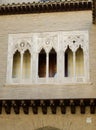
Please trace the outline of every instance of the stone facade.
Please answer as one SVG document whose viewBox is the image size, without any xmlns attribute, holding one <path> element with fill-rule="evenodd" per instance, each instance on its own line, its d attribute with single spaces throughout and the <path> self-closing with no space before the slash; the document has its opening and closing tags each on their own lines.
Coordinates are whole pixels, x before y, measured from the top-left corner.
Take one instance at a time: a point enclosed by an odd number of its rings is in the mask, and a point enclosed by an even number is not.
<svg viewBox="0 0 96 130">
<path fill-rule="evenodd" d="M 25 115 L 22 113 L 19 115 L 15 115 L 12 111 L 11 115 L 7 115 L 3 112 L 2 116 L 1 114 L 0 117 L 0 125 L 2 129 L 3 130 L 7 130 L 5 129 L 9 130 L 11 129 L 18 130 L 16 129 L 23 130 L 28 130 L 26 129 L 33 130 L 38 130 L 39 128 L 43 128 L 39 130 L 57 130 L 57 129 L 62 130 L 66 130 L 64 129 L 70 130 L 68 129 L 74 130 L 78 130 L 76 129 L 81 130 L 81 129 L 84 130 L 95 130 L 96 126 L 96 116 L 94 113 L 93 115 L 88 113 L 89 110 L 87 108 L 87 113 L 83 115 L 80 114 L 78 110 L 77 113 L 75 115 L 70 113 L 69 109 L 67 113 L 68 114 L 62 115 L 61 112 L 60 114 L 58 109 L 58 113 L 56 115 L 52 115 L 49 109 L 49 114 L 45 115 L 42 115 L 41 111 L 39 109 L 39 114 L 37 115 L 35 115 L 30 112 L 29 115 Z M 51 129 L 50 128 L 51 126 Z M 53 126 L 53 129 L 52 128 Z"/>
<path fill-rule="evenodd" d="M 1 43 L 0 52 L 0 62 L 1 60 L 0 69 L 0 98 L 1 100 L 5 100 L 12 99 L 10 100 L 23 99 L 57 99 L 86 99 L 90 98 L 92 99 L 96 98 L 96 77 L 95 79 L 96 73 L 96 64 L 95 60 L 96 56 L 95 50 L 96 52 L 96 29 L 95 25 L 92 24 L 92 11 L 78 11 L 74 12 L 60 12 L 46 13 L 28 14 L 20 15 L 22 14 L 16 15 L 4 15 L 0 16 L 0 45 Z M 89 78 L 88 82 L 84 83 L 60 84 L 55 84 L 57 85 L 51 84 L 29 84 L 31 85 L 25 84 L 17 84 L 13 85 L 8 83 L 7 71 L 8 63 L 7 61 L 8 57 L 8 44 L 9 36 L 12 35 L 24 34 L 35 33 L 54 32 L 58 32 L 62 31 L 64 32 L 81 31 L 85 31 L 86 29 L 89 34 Z M 55 115 L 51 113 L 50 108 L 48 108 L 48 112 L 47 115 L 43 115 L 40 107 L 38 115 L 34 115 L 30 110 L 29 115 L 24 115 L 23 111 L 24 110 L 20 109 L 21 112 L 20 115 L 15 115 L 15 114 L 12 107 L 12 111 L 10 115 L 6 115 L 4 109 L 2 111 L 2 115 L 0 115 L 0 126 L 3 130 L 8 129 L 8 130 L 12 129 L 17 130 L 17 129 L 22 130 L 27 130 L 25 129 L 34 130 L 38 130 L 38 128 L 49 127 L 47 128 L 53 127 L 57 128 L 61 130 L 70 129 L 74 130 L 76 129 L 81 130 L 79 129 L 95 130 L 96 123 L 96 119 L 95 114 L 90 114 L 89 109 L 91 108 L 87 107 L 86 108 L 86 112 L 85 114 L 81 114 L 79 109 L 81 108 L 77 107 L 77 110 L 75 115 L 71 114 L 68 105 L 68 108 L 66 114 L 61 114 L 60 109 L 61 108 L 57 108 L 57 114 Z"/>
<path fill-rule="evenodd" d="M 2 31 L 0 32 L 1 40 L 1 45 L 3 42 L 3 46 L 1 46 L 1 52 L 0 50 L 2 64 L 0 64 L 1 70 L 0 82 L 1 98 L 5 97 L 6 98 L 10 97 L 10 98 L 23 98 L 24 95 L 17 93 L 19 92 L 24 94 L 25 92 L 26 98 L 37 98 L 36 95 L 41 95 L 41 94 L 38 93 L 42 93 L 42 94 L 41 99 L 42 97 L 49 98 L 45 96 L 48 94 L 46 93 L 50 93 L 50 96 L 57 98 L 57 95 L 62 98 L 61 92 L 62 93 L 63 92 L 63 95 L 65 99 L 67 95 L 73 98 L 74 96 L 75 98 L 77 93 L 78 97 L 85 97 L 90 95 L 91 97 L 95 97 L 95 93 L 94 89 L 95 84 L 95 76 L 93 75 L 95 72 L 91 73 L 93 69 L 94 63 L 93 65 L 94 59 L 90 56 L 94 54 L 92 53 L 90 53 L 90 47 L 92 51 L 94 48 L 95 47 L 90 45 L 94 43 L 90 41 L 89 40 L 89 62 L 91 60 L 89 63 L 89 76 L 90 80 L 86 83 L 82 84 L 77 84 L 73 83 L 68 85 L 61 84 L 63 85 L 58 84 L 55 86 L 51 84 L 50 85 L 27 85 L 27 92 L 26 89 L 26 85 L 18 85 L 20 84 L 14 85 L 8 85 L 6 81 L 7 79 L 7 67 L 8 43 L 9 35 L 12 34 L 17 34 L 24 33 L 26 34 L 30 32 L 31 33 L 50 32 L 65 31 L 63 32 L 72 31 L 80 31 L 87 30 L 89 34 L 89 39 L 90 40 L 92 39 L 90 38 L 95 36 L 95 33 L 92 33 L 95 29 L 92 24 L 92 12 L 90 11 L 82 11 L 78 12 L 73 12 L 49 13 L 43 14 L 45 13 L 39 14 L 34 14 L 16 15 L 0 16 L 1 29 Z M 15 91 L 15 92 L 11 97 L 10 93 L 12 93 L 12 91 Z M 91 95 L 89 94 L 90 92 L 90 85 L 93 89 L 91 89 Z M 74 87 L 76 93 L 74 95 L 74 90 L 71 88 Z M 35 94 L 34 92 L 33 94 L 30 92 L 34 91 L 31 89 L 34 89 Z M 45 90 L 43 94 L 43 91 L 46 87 L 46 92 Z M 38 87 L 40 86 L 40 90 L 38 90 Z M 54 93 L 53 95 L 54 89 L 56 93 Z M 84 93 L 84 91 L 87 91 L 87 93 Z M 48 25 L 46 22 L 46 21 L 49 23 Z M 92 67 L 91 69 L 91 64 L 92 62 Z M 15 90 L 15 86 L 16 87 L 16 91 Z M 14 21 L 18 20 L 17 21 L 17 22 Z M 67 90 L 69 89 L 70 91 Z M 59 20 L 58 18 L 59 16 Z M 77 18 L 78 16 L 78 20 Z M 71 18 L 71 22 L 70 20 Z M 68 23 L 68 27 L 67 25 Z M 48 87 L 48 91 L 47 89 Z M 51 89 L 51 93 L 50 91 Z"/>
</svg>

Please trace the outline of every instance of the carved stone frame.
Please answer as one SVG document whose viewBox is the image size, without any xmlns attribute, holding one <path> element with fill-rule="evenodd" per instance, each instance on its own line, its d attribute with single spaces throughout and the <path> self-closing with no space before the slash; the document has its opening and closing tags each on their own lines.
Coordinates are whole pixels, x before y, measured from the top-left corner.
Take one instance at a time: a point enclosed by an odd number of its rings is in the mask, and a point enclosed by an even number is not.
<svg viewBox="0 0 96 130">
<path fill-rule="evenodd" d="M 22 84 L 39 84 L 43 83 L 48 84 L 57 84 L 62 83 L 60 84 L 70 83 L 89 82 L 89 35 L 87 30 L 83 30 L 85 31 L 65 31 L 49 32 L 35 33 L 9 34 L 8 39 L 8 49 L 7 68 L 7 81 L 6 79 L 7 84 L 15 84 L 13 83 Z M 64 67 L 62 69 L 62 66 L 64 66 L 63 60 L 64 60 L 63 55 L 64 57 L 64 52 L 65 52 L 68 46 L 72 51 L 74 54 L 79 47 L 80 45 L 83 50 L 84 54 L 84 77 L 72 77 L 71 79 L 69 78 L 64 78 Z M 22 54 L 25 52 L 27 48 L 30 51 L 31 55 L 31 79 L 27 81 L 28 80 L 24 80 L 20 79 L 20 80 L 14 82 L 12 78 L 13 55 L 16 51 L 17 50 Z M 52 48 L 54 48 L 57 54 L 57 76 L 53 78 L 45 77 L 47 78 L 41 79 L 38 76 L 38 55 L 39 53 L 42 48 L 44 48 L 47 54 L 49 53 Z M 32 76 L 33 75 L 35 76 Z"/>
</svg>

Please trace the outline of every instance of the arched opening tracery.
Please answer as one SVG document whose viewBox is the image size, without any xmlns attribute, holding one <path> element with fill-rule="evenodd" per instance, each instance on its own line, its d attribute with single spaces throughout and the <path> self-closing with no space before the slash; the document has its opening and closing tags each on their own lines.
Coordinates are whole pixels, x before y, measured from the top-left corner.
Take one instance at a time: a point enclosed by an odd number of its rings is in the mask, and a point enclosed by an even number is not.
<svg viewBox="0 0 96 130">
<path fill-rule="evenodd" d="M 18 50 L 14 53 L 13 58 L 13 62 L 12 73 L 12 77 L 14 80 L 14 81 L 18 82 L 23 80 L 21 79 L 26 79 L 24 80 L 29 79 L 30 79 L 31 73 L 31 55 L 29 50 L 27 48 L 24 52 L 22 51 L 19 52 Z"/>
</svg>

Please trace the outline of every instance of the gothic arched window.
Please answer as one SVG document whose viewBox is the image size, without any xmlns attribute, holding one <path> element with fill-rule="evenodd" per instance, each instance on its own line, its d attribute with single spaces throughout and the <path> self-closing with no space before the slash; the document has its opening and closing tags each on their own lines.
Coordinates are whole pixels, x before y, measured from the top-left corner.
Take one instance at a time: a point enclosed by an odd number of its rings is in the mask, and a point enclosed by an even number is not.
<svg viewBox="0 0 96 130">
<path fill-rule="evenodd" d="M 83 76 L 84 74 L 84 56 L 83 51 L 81 47 L 80 46 L 76 52 L 76 76 Z"/>
<path fill-rule="evenodd" d="M 69 77 L 73 76 L 73 53 L 69 47 L 68 47 L 66 51 L 65 50 L 65 55 L 64 59 L 65 59 L 64 63 L 65 69 L 65 77 Z"/>
<path fill-rule="evenodd" d="M 7 73 L 6 77 L 7 79 L 6 81 L 9 85 L 10 83 L 15 84 L 13 83 L 22 84 L 55 84 L 78 83 L 82 83 L 82 82 L 86 83 L 90 81 L 89 68 L 89 36 L 88 31 L 58 31 L 56 32 L 46 32 L 38 33 L 40 32 L 25 34 L 27 33 L 21 34 L 10 34 L 8 40 L 8 50 L 7 69 Z"/>
<path fill-rule="evenodd" d="M 12 74 L 12 78 L 20 78 L 20 71 L 21 65 L 20 67 L 21 57 L 20 52 L 17 50 L 13 56 L 13 65 Z"/>
<path fill-rule="evenodd" d="M 29 50 L 26 50 L 23 55 L 23 71 L 22 76 L 25 80 L 26 79 L 30 78 L 30 74 L 31 66 L 31 56 Z"/>
<path fill-rule="evenodd" d="M 56 75 L 57 71 L 57 55 L 56 51 L 52 48 L 50 52 L 49 53 L 49 77 L 54 77 Z"/>
<path fill-rule="evenodd" d="M 38 61 L 39 59 L 38 64 L 38 76 L 41 77 L 46 77 L 46 53 L 44 49 L 42 49 L 39 54 L 39 56 Z"/>
</svg>

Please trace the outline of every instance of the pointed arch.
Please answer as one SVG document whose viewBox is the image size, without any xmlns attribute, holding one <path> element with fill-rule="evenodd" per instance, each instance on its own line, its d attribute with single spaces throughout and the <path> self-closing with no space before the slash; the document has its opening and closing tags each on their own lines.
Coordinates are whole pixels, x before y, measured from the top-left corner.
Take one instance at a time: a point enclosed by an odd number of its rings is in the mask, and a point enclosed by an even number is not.
<svg viewBox="0 0 96 130">
<path fill-rule="evenodd" d="M 65 72 L 64 70 L 65 74 L 64 73 L 65 77 L 69 77 L 73 76 L 73 54 L 72 50 L 68 47 L 65 52 L 64 57 L 64 62 Z"/>
<path fill-rule="evenodd" d="M 18 50 L 14 53 L 13 58 L 13 65 L 12 74 L 12 78 L 20 78 L 20 69 L 21 65 L 20 67 L 21 60 L 21 56 L 19 51 Z"/>
<path fill-rule="evenodd" d="M 38 130 L 59 130 L 61 129 L 49 126 L 46 126 L 41 128 L 35 129 Z"/>
<path fill-rule="evenodd" d="M 83 76 L 84 74 L 84 56 L 83 49 L 80 47 L 79 47 L 76 52 L 76 76 Z"/>
<path fill-rule="evenodd" d="M 46 77 L 46 53 L 44 49 L 42 48 L 39 54 L 38 63 L 38 76 L 41 77 Z"/>
<path fill-rule="evenodd" d="M 31 66 L 31 55 L 29 51 L 30 50 L 26 50 L 23 55 L 23 70 L 22 77 L 25 79 L 29 79 L 30 78 Z"/>
<path fill-rule="evenodd" d="M 49 53 L 49 77 L 54 77 L 56 75 L 57 71 L 57 54 L 54 48 L 52 48 Z"/>
</svg>

